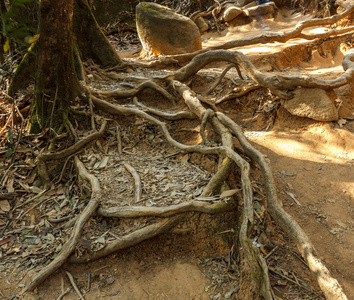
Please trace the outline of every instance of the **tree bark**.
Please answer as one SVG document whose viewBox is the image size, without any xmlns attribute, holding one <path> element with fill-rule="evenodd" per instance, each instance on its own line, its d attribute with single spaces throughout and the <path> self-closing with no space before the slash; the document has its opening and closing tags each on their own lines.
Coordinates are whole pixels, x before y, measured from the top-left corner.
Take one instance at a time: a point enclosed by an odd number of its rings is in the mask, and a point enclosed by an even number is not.
<svg viewBox="0 0 354 300">
<path fill-rule="evenodd" d="M 122 62 L 114 48 L 111 45 L 101 30 L 86 0 L 75 0 L 74 17 L 74 33 L 81 56 L 84 61 L 90 59 L 97 64 L 104 67 L 121 65 Z"/>
<path fill-rule="evenodd" d="M 80 90 L 79 82 L 75 73 L 73 55 L 73 39 L 72 35 L 73 17 L 73 0 L 42 0 L 40 4 L 40 19 L 39 30 L 40 36 L 38 48 L 36 77 L 35 82 L 35 88 L 32 112 L 29 125 L 31 132 L 38 132 L 44 128 L 49 128 L 57 129 L 62 125 L 70 103 L 74 100 Z"/>
</svg>

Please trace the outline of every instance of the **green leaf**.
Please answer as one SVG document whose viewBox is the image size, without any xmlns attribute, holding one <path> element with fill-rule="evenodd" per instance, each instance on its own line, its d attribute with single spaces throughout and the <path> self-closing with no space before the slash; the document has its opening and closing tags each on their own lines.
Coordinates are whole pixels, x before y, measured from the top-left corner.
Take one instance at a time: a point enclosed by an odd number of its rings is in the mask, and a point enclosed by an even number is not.
<svg viewBox="0 0 354 300">
<path fill-rule="evenodd" d="M 4 158 L 6 158 L 10 157 L 13 153 L 14 147 L 13 149 L 12 147 L 8 149 L 4 156 Z"/>
<path fill-rule="evenodd" d="M 8 131 L 8 137 L 7 135 L 8 140 L 12 141 L 13 139 L 13 132 L 11 128 L 12 127 L 6 126 L 6 128 Z"/>
</svg>

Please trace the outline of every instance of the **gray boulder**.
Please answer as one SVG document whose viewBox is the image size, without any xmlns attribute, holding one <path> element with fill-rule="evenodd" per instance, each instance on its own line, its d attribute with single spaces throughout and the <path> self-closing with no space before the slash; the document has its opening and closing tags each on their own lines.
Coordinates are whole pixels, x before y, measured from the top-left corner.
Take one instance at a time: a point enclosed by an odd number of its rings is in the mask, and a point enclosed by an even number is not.
<svg viewBox="0 0 354 300">
<path fill-rule="evenodd" d="M 334 91 L 327 91 L 317 88 L 299 88 L 295 90 L 295 97 L 289 100 L 284 100 L 283 104 L 284 108 L 288 110 L 292 114 L 297 116 L 310 118 L 319 121 L 334 121 L 338 120 L 338 112 L 334 104 L 334 102 L 337 97 Z"/>
<path fill-rule="evenodd" d="M 144 49 L 151 54 L 161 55 L 160 54 L 168 55 L 190 53 L 202 49 L 200 32 L 196 24 L 188 18 L 178 14 L 170 9 L 158 4 L 145 2 L 141 2 L 136 7 L 136 21 L 138 34 Z"/>
</svg>

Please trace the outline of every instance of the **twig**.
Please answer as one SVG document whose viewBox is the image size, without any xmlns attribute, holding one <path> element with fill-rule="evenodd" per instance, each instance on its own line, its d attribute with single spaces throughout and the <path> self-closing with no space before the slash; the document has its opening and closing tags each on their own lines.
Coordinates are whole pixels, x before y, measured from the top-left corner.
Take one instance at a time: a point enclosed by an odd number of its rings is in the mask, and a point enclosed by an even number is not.
<svg viewBox="0 0 354 300">
<path fill-rule="evenodd" d="M 281 273 L 275 270 L 274 268 L 270 267 L 269 266 L 269 270 L 274 273 L 289 281 L 290 282 L 291 282 L 308 291 L 313 292 L 312 290 L 304 286 L 293 280 Z"/>
<path fill-rule="evenodd" d="M 130 174 L 133 176 L 135 184 L 135 202 L 140 202 L 142 193 L 142 189 L 140 177 L 136 170 L 129 164 L 125 162 L 123 162 L 123 164 Z"/>
<path fill-rule="evenodd" d="M 116 123 L 116 128 L 117 142 L 117 146 L 118 154 L 121 155 L 122 155 L 122 142 L 121 135 L 120 126 L 118 122 L 114 122 Z"/>
<path fill-rule="evenodd" d="M 32 202 L 38 198 L 44 195 L 48 190 L 49 189 L 46 189 L 42 191 L 36 195 L 25 202 L 15 207 L 15 209 L 17 209 L 28 204 Z"/>
<path fill-rule="evenodd" d="M 66 273 L 76 293 L 78 294 L 79 298 L 80 299 L 84 299 L 84 297 L 81 293 L 76 284 L 72 275 L 67 271 L 66 272 Z"/>
<path fill-rule="evenodd" d="M 265 259 L 269 258 L 273 253 L 277 250 L 278 246 L 276 246 L 266 255 Z"/>
<path fill-rule="evenodd" d="M 68 293 L 69 293 L 70 289 L 71 288 L 68 288 L 60 294 L 56 300 L 62 300 L 64 296 Z"/>
</svg>

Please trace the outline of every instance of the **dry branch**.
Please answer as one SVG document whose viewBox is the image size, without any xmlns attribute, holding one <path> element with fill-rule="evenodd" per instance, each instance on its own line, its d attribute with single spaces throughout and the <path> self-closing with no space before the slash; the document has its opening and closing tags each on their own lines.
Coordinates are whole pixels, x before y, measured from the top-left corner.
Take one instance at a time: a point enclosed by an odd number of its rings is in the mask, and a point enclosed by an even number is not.
<svg viewBox="0 0 354 300">
<path fill-rule="evenodd" d="M 80 257 L 73 256 L 73 255 L 69 258 L 69 262 L 74 263 L 84 263 L 98 259 L 109 255 L 118 251 L 135 245 L 145 240 L 149 239 L 165 232 L 176 226 L 183 218 L 183 216 L 177 216 L 170 219 L 164 220 L 148 226 L 144 228 L 140 229 L 121 237 L 110 244 L 107 245 L 102 249 L 96 252 L 92 252 L 84 255 Z"/>
<path fill-rule="evenodd" d="M 61 251 L 50 264 L 44 267 L 29 283 L 24 289 L 23 293 L 24 292 L 33 290 L 36 287 L 44 280 L 56 270 L 63 265 L 74 250 L 78 240 L 80 238 L 83 228 L 86 223 L 96 211 L 99 205 L 101 198 L 101 190 L 98 181 L 96 177 L 88 173 L 83 164 L 76 156 L 75 158 L 75 163 L 78 170 L 79 175 L 84 179 L 90 182 L 92 189 L 92 193 L 91 198 L 88 204 L 83 211 L 76 222 L 71 235 L 68 241 L 66 242 Z"/>
<path fill-rule="evenodd" d="M 298 224 L 282 207 L 279 203 L 277 196 L 275 184 L 270 165 L 268 161 L 263 154 L 254 148 L 243 134 L 240 127 L 228 117 L 221 113 L 217 113 L 217 116 L 224 125 L 228 127 L 237 138 L 242 146 L 245 152 L 259 164 L 263 173 L 267 194 L 269 211 L 273 218 L 280 224 L 283 229 L 296 243 L 301 254 L 307 263 L 310 269 L 315 275 L 319 285 L 327 299 L 347 299 L 347 298 L 337 280 L 331 277 L 328 270 L 319 259 L 313 246 L 306 234 Z"/>
</svg>

